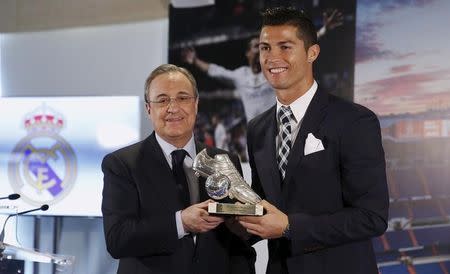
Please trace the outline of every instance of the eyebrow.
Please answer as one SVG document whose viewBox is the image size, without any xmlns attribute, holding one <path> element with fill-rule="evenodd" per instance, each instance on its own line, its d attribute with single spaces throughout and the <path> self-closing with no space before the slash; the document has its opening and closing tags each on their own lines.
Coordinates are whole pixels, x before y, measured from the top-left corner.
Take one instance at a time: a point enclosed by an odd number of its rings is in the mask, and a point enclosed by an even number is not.
<svg viewBox="0 0 450 274">
<path fill-rule="evenodd" d="M 175 96 L 184 95 L 195 96 L 186 91 L 179 91 Z M 157 94 L 156 98 L 163 97 L 170 97 L 169 95 L 165 93 L 162 93 L 158 95 Z"/>
<path fill-rule="evenodd" d="M 279 46 L 280 45 L 291 44 L 295 44 L 295 42 L 290 40 L 285 40 L 287 41 L 280 41 L 275 44 Z M 267 42 L 261 42 L 257 45 L 259 46 L 263 45 L 266 46 L 271 44 Z"/>
<path fill-rule="evenodd" d="M 276 44 L 278 45 L 293 44 L 295 44 L 293 41 L 289 40 L 285 41 L 281 41 Z"/>
</svg>

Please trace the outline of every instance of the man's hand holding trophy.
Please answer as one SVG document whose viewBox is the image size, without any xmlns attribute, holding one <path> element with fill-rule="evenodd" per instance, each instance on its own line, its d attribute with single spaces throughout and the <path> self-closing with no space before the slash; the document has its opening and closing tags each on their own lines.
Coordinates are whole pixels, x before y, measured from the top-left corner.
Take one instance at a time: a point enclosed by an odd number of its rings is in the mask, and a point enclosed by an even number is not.
<svg viewBox="0 0 450 274">
<path fill-rule="evenodd" d="M 193 169 L 197 177 L 206 177 L 205 187 L 208 195 L 215 200 L 220 200 L 228 197 L 241 203 L 220 203 L 216 202 L 208 204 L 208 212 L 214 214 L 237 215 L 246 215 L 259 216 L 263 215 L 263 207 L 260 205 L 261 199 L 251 188 L 245 181 L 239 173 L 229 158 L 227 154 L 218 154 L 213 157 L 209 157 L 205 148 L 194 158 Z"/>
</svg>

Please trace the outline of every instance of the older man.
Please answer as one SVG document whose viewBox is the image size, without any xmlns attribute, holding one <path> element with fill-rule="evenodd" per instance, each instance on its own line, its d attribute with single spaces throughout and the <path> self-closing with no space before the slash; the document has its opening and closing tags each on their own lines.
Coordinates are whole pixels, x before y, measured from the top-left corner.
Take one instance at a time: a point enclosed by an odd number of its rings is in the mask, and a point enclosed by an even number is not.
<svg viewBox="0 0 450 274">
<path fill-rule="evenodd" d="M 180 273 L 254 273 L 254 251 L 226 229 L 222 217 L 210 216 L 207 211 L 207 195 L 193 174 L 191 168 L 194 157 L 204 146 L 194 141 L 193 131 L 198 107 L 198 94 L 195 79 L 187 70 L 170 64 L 158 66 L 149 76 L 145 85 L 146 109 L 155 131 L 143 141 L 124 148 L 107 155 L 103 161 L 104 184 L 102 210 L 104 219 L 105 236 L 108 250 L 113 257 L 120 259 L 118 274 Z M 239 170 L 240 166 L 238 158 L 234 155 L 229 155 Z M 210 149 L 209 155 L 227 152 L 216 149 Z"/>
</svg>

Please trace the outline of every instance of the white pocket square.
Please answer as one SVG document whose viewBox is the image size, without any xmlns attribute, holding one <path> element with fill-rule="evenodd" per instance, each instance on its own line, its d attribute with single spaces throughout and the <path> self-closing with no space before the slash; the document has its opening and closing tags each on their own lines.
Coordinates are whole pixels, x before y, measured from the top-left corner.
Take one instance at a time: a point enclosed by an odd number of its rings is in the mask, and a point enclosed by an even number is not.
<svg viewBox="0 0 450 274">
<path fill-rule="evenodd" d="M 307 137 L 305 142 L 304 153 L 305 156 L 316 152 L 324 150 L 324 147 L 321 140 L 316 138 L 312 133 L 308 133 Z"/>
</svg>

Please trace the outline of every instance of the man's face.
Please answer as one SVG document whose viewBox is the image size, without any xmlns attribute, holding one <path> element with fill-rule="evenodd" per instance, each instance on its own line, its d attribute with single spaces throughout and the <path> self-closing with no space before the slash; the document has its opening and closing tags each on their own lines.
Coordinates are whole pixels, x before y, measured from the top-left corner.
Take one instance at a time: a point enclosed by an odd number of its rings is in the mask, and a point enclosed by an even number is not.
<svg viewBox="0 0 450 274">
<path fill-rule="evenodd" d="M 260 61 L 264 75 L 268 81 L 277 92 L 277 94 L 286 90 L 291 92 L 306 92 L 313 80 L 312 67 L 312 62 L 316 59 L 318 52 L 313 51 L 319 47 L 317 46 L 310 47 L 307 52 L 304 47 L 304 42 L 298 38 L 296 27 L 288 25 L 281 25 L 277 26 L 264 26 L 261 31 L 260 38 Z"/>
<path fill-rule="evenodd" d="M 198 106 L 198 98 L 187 101 L 179 102 L 172 99 L 168 106 L 163 106 L 154 102 L 169 98 L 196 96 L 191 84 L 187 78 L 181 72 L 171 72 L 157 76 L 152 82 L 147 93 L 150 102 L 146 105 L 147 111 L 152 122 L 155 132 L 162 138 L 169 143 L 177 147 L 183 147 L 189 140 L 192 136 L 193 130 L 195 123 Z"/>
</svg>

